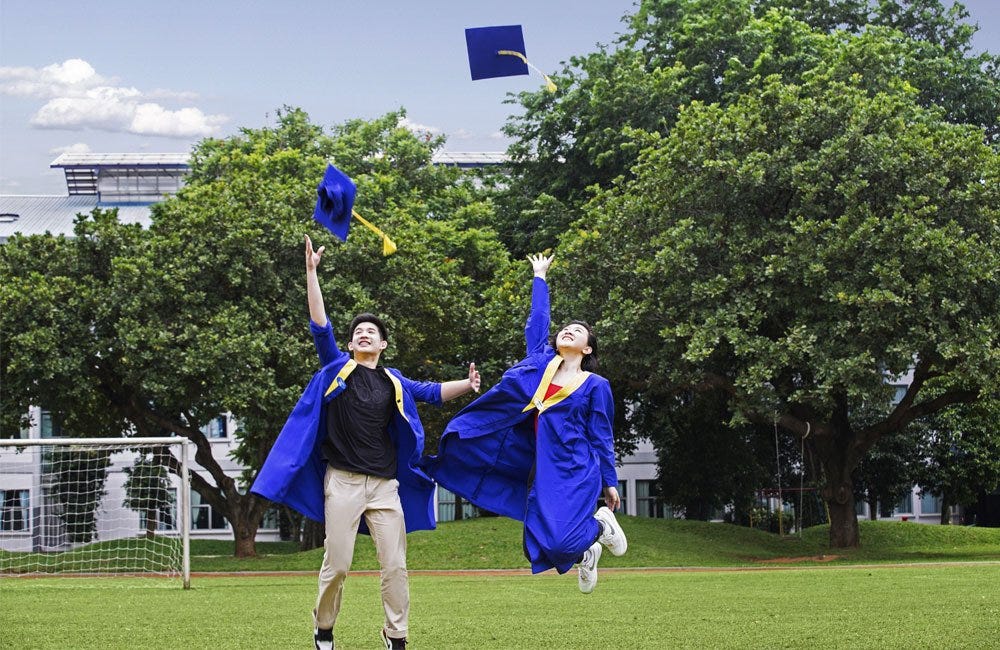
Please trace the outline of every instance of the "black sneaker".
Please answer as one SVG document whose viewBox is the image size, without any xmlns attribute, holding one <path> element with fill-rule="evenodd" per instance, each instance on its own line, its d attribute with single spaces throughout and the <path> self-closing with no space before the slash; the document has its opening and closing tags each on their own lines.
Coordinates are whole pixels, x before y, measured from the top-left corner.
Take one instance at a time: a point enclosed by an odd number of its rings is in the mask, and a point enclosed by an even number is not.
<svg viewBox="0 0 1000 650">
<path fill-rule="evenodd" d="M 407 642 L 405 638 L 392 638 L 387 635 L 387 631 L 383 628 L 381 631 L 381 637 L 386 650 L 405 650 Z"/>
<path fill-rule="evenodd" d="M 334 650 L 335 648 L 333 633 L 332 629 L 324 629 L 314 628 L 314 641 L 316 650 Z"/>
</svg>

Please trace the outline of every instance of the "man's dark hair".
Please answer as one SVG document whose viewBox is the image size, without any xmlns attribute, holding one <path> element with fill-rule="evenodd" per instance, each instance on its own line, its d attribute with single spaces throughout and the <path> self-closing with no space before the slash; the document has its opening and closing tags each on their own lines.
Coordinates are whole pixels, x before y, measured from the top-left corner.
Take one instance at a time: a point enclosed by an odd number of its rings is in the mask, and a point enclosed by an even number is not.
<svg viewBox="0 0 1000 650">
<path fill-rule="evenodd" d="M 350 324 L 347 334 L 347 340 L 350 341 L 353 337 L 355 329 L 362 323 L 371 323 L 375 325 L 379 331 L 381 339 L 388 342 L 387 329 L 383 321 L 377 316 L 371 313 L 361 313 L 354 317 Z"/>
<path fill-rule="evenodd" d="M 592 328 L 587 322 L 580 320 L 572 320 L 561 327 L 559 331 L 561 331 L 570 325 L 580 325 L 584 327 L 588 334 L 587 344 L 591 349 L 591 353 L 584 356 L 581 362 L 581 369 L 590 372 L 596 372 L 598 368 L 597 347 L 597 338 Z M 558 332 L 552 335 L 550 344 L 554 349 L 558 350 L 557 341 Z"/>
</svg>

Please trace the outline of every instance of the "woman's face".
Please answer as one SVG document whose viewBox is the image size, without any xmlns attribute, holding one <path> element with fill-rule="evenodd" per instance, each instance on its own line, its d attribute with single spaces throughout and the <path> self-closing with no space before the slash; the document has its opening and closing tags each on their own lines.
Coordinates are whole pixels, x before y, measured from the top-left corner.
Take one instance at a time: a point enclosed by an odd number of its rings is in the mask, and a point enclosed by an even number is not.
<svg viewBox="0 0 1000 650">
<path fill-rule="evenodd" d="M 563 328 L 556 336 L 556 348 L 561 352 L 568 351 L 576 352 L 582 355 L 586 355 L 591 353 L 592 349 L 589 343 L 589 333 L 586 327 L 577 323 L 572 323 Z"/>
</svg>

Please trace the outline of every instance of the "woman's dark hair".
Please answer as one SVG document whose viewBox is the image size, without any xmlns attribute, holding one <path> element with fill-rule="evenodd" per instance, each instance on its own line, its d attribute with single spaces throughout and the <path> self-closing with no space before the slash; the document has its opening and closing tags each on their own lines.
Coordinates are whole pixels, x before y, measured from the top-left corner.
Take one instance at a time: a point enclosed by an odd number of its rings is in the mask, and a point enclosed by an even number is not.
<svg viewBox="0 0 1000 650">
<path fill-rule="evenodd" d="M 588 334 L 587 345 L 591 348 L 591 352 L 583 357 L 581 364 L 581 369 L 590 372 L 596 372 L 598 368 L 597 347 L 597 338 L 592 328 L 587 322 L 580 320 L 572 320 L 561 327 L 559 331 L 561 331 L 570 325 L 580 325 L 585 328 Z M 551 346 L 558 351 L 557 342 L 558 332 L 551 337 Z"/>
<path fill-rule="evenodd" d="M 383 341 L 388 341 L 387 330 L 383 321 L 377 316 L 371 313 L 363 313 L 357 315 L 351 322 L 347 334 L 347 341 L 352 340 L 355 329 L 362 323 L 373 323 L 377 328 Z"/>
</svg>

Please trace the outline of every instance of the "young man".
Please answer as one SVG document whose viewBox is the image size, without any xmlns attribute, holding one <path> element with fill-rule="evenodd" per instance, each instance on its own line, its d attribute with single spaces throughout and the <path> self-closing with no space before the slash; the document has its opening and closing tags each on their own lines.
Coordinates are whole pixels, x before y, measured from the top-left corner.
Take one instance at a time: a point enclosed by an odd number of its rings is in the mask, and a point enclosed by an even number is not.
<svg viewBox="0 0 1000 650">
<path fill-rule="evenodd" d="M 417 400 L 438 405 L 473 390 L 478 391 L 481 378 L 472 363 L 466 379 L 441 383 L 411 381 L 395 370 L 379 365 L 380 355 L 388 345 L 385 324 L 374 314 L 361 314 L 352 320 L 347 353 L 338 348 L 327 316 L 316 272 L 325 247 L 314 251 L 308 235 L 305 240 L 307 294 L 314 340 L 322 367 L 310 382 L 279 435 L 251 491 L 295 509 L 314 520 L 325 522 L 325 553 L 319 576 L 319 591 L 314 612 L 314 639 L 317 650 L 334 649 L 333 630 L 340 607 L 343 585 L 352 561 L 356 532 L 370 532 L 380 561 L 385 624 L 380 634 L 387 649 L 405 648 L 408 623 L 409 598 L 406 562 L 406 532 L 435 528 L 433 509 L 433 481 L 416 465 L 423 451 L 424 434 L 416 409 Z"/>
</svg>

